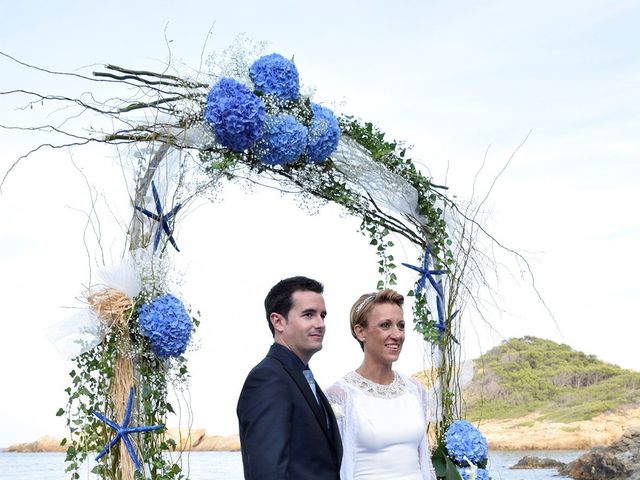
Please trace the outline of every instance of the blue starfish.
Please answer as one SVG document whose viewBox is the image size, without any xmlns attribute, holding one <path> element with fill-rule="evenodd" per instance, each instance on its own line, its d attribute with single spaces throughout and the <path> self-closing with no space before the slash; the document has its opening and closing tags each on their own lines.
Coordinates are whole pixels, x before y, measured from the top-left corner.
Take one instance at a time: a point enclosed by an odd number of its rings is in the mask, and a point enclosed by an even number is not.
<svg viewBox="0 0 640 480">
<path fill-rule="evenodd" d="M 406 263 L 401 264 L 422 274 L 416 288 L 416 294 L 420 293 L 428 280 L 436 292 L 436 305 L 438 320 L 432 323 L 438 329 L 440 339 L 444 333 L 446 328 L 445 321 L 445 316 L 443 303 L 444 299 L 444 292 L 441 280 L 436 280 L 433 275 L 441 275 L 446 273 L 446 270 L 429 270 L 430 258 L 430 246 L 427 246 L 424 255 L 421 267 L 414 266 Z M 457 310 L 447 321 L 448 324 L 456 317 L 459 312 Z M 455 342 L 458 343 L 457 339 L 452 337 Z"/>
<path fill-rule="evenodd" d="M 438 329 L 439 333 L 439 339 L 441 339 L 446 329 L 445 318 L 442 296 L 441 298 L 439 294 L 436 297 L 436 302 L 438 321 L 434 321 L 434 326 Z M 459 312 L 457 309 L 446 322 L 447 324 L 451 324 L 451 322 L 455 319 Z M 452 335 L 451 337 L 455 343 L 459 344 L 459 341 Z M 438 285 L 442 291 L 442 285 L 441 281 L 438 281 Z"/>
<path fill-rule="evenodd" d="M 436 291 L 438 297 L 444 297 L 442 288 L 434 278 L 433 275 L 441 275 L 447 272 L 444 270 L 429 270 L 430 258 L 430 246 L 427 246 L 426 248 L 421 267 L 414 266 L 406 263 L 401 264 L 422 274 L 416 288 L 416 294 L 420 294 L 425 285 L 427 279 Z"/>
<path fill-rule="evenodd" d="M 116 431 L 116 435 L 112 438 L 103 450 L 95 457 L 96 462 L 103 456 L 110 451 L 117 442 L 122 439 L 134 463 L 136 470 L 142 470 L 133 446 L 128 436 L 131 433 L 143 432 L 148 431 L 163 429 L 165 425 L 149 426 L 143 426 L 129 427 L 128 425 L 130 420 L 134 391 L 131 387 L 122 425 L 120 425 L 108 419 L 103 415 L 94 411 L 93 414 Z"/>
<path fill-rule="evenodd" d="M 168 222 L 181 208 L 182 204 L 178 203 L 170 212 L 163 214 L 162 205 L 157 190 L 153 181 L 152 180 L 151 185 L 157 214 L 135 204 L 134 208 L 144 214 L 148 217 L 158 222 L 158 227 L 154 242 L 154 252 L 157 250 L 160 240 L 162 232 L 164 231 L 173 247 L 179 252 L 179 249 L 174 239 Z"/>
</svg>

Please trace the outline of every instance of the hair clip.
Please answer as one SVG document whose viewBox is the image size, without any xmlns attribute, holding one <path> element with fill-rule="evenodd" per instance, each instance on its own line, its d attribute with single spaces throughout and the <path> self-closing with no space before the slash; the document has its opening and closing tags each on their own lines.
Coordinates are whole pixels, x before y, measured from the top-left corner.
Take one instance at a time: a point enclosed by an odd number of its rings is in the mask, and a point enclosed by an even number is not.
<svg viewBox="0 0 640 480">
<path fill-rule="evenodd" d="M 375 293 L 371 293 L 373 294 L 369 294 L 365 299 L 363 299 L 361 303 L 357 305 L 356 310 L 355 308 L 355 312 L 357 315 L 368 302 L 369 304 L 369 301 L 375 298 L 376 294 Z"/>
</svg>

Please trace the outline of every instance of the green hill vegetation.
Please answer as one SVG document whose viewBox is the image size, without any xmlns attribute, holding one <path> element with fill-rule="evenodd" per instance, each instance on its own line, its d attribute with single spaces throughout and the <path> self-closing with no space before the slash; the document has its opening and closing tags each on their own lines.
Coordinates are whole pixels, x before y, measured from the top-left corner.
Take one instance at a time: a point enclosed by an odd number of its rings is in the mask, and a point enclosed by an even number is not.
<svg viewBox="0 0 640 480">
<path fill-rule="evenodd" d="M 598 360 L 595 356 L 576 351 L 566 345 L 543 339 L 528 336 L 523 338 L 511 339 L 492 349 L 479 359 L 474 360 L 475 375 L 471 385 L 464 390 L 466 417 L 471 420 L 517 418 L 536 411 L 542 415 L 542 420 L 568 422 L 590 419 L 604 412 L 621 410 L 627 407 L 637 407 L 640 403 L 640 373 Z"/>
</svg>

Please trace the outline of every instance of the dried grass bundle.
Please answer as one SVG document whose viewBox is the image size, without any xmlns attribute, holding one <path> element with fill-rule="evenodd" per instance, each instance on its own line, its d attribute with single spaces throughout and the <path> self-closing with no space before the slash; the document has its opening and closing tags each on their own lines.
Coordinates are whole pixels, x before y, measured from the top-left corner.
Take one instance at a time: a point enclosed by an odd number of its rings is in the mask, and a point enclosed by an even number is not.
<svg viewBox="0 0 640 480">
<path fill-rule="evenodd" d="M 123 421 L 130 389 L 134 384 L 134 365 L 129 350 L 128 322 L 134 303 L 132 299 L 122 292 L 113 288 L 106 288 L 101 290 L 90 292 L 86 297 L 89 304 L 92 309 L 100 319 L 120 333 L 119 349 L 116 355 L 113 381 L 111 386 L 112 396 L 116 417 L 121 422 Z M 124 443 L 120 441 L 119 448 L 118 468 L 121 480 L 134 480 L 135 467 Z"/>
<path fill-rule="evenodd" d="M 90 292 L 86 297 L 89 304 L 92 309 L 101 320 L 105 321 L 108 325 L 115 326 L 127 326 L 128 314 L 131 310 L 133 306 L 133 300 L 124 293 L 114 288 L 104 288 L 106 289 Z"/>
</svg>

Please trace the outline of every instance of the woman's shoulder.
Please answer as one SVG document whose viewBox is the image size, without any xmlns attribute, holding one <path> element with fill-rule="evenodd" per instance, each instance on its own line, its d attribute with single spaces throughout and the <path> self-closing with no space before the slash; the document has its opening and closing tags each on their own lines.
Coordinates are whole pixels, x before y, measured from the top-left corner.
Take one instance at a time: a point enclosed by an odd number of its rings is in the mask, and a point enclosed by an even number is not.
<svg viewBox="0 0 640 480">
<path fill-rule="evenodd" d="M 344 399 L 348 393 L 350 387 L 347 379 L 352 372 L 349 372 L 331 385 L 325 390 L 327 396 L 337 400 Z"/>
<path fill-rule="evenodd" d="M 424 387 L 420 381 L 413 377 L 396 371 L 397 374 L 404 382 L 409 388 L 419 391 L 424 391 Z"/>
</svg>

